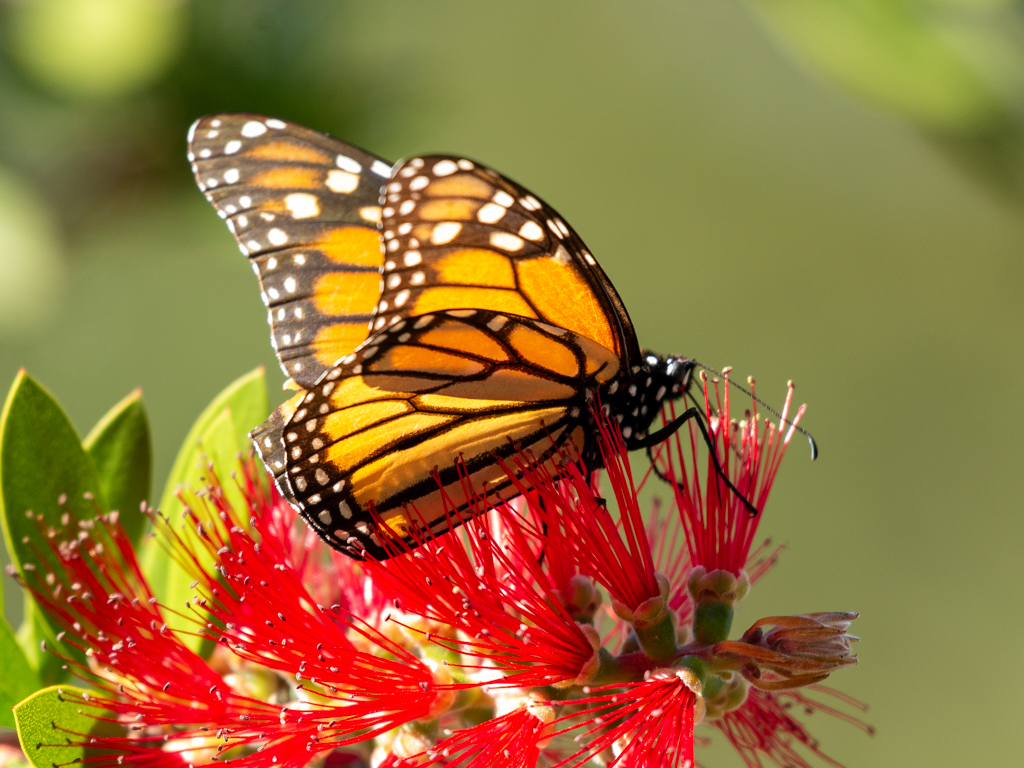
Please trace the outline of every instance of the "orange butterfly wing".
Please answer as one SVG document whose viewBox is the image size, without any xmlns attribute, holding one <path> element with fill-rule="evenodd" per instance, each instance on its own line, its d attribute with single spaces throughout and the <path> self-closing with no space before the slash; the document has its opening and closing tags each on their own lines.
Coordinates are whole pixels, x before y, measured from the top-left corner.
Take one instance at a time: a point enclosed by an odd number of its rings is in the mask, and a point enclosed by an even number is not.
<svg viewBox="0 0 1024 768">
<path fill-rule="evenodd" d="M 611 351 L 581 335 L 539 321 L 480 310 L 451 310 L 399 321 L 373 336 L 326 374 L 314 389 L 297 397 L 253 434 L 257 445 L 283 493 L 321 537 L 333 547 L 358 555 L 364 550 L 378 559 L 389 556 L 381 535 L 414 543 L 412 532 L 441 534 L 451 526 L 434 472 L 457 509 L 464 506 L 460 462 L 476 488 L 505 499 L 516 494 L 494 456 L 509 457 L 520 447 L 542 458 L 551 455 L 554 444 L 566 439 L 583 449 L 582 419 L 587 407 L 585 391 L 612 380 L 620 371 L 618 358 Z M 378 531 L 368 510 L 372 502 L 386 525 Z"/>
<path fill-rule="evenodd" d="M 371 327 L 378 332 L 401 319 L 448 309 L 468 308 L 487 309 L 540 320 L 578 333 L 613 351 L 627 368 L 640 362 L 640 352 L 631 321 L 618 294 L 580 238 L 552 208 L 518 184 L 492 170 L 464 158 L 438 155 L 413 158 L 396 167 L 382 197 L 382 224 L 386 253 L 383 269 L 383 288 Z"/>
<path fill-rule="evenodd" d="M 234 235 L 241 251 L 250 259 L 259 278 L 277 356 L 285 373 L 303 387 L 311 386 L 336 361 L 366 339 L 371 316 L 380 296 L 381 245 L 379 191 L 391 174 L 391 165 L 382 159 L 320 133 L 285 121 L 248 114 L 219 114 L 196 121 L 189 133 L 189 155 L 197 183 Z"/>
</svg>

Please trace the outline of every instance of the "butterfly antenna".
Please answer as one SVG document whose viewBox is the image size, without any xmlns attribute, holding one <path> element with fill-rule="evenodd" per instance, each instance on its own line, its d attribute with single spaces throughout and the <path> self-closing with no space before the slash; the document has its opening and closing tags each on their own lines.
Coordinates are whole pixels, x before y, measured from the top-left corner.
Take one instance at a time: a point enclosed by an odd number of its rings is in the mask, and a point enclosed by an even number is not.
<svg viewBox="0 0 1024 768">
<path fill-rule="evenodd" d="M 812 462 L 819 454 L 817 443 L 811 434 L 781 414 L 747 389 L 722 373 L 691 358 L 693 364 L 709 373 L 724 379 L 729 384 L 751 398 L 768 412 L 806 437 L 810 445 Z"/>
</svg>

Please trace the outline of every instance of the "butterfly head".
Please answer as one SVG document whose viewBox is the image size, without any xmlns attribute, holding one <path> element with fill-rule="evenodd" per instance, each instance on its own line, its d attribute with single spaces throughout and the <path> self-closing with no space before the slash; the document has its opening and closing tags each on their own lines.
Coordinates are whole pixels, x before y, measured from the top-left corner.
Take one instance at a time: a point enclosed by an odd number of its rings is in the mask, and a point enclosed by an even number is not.
<svg viewBox="0 0 1024 768">
<path fill-rule="evenodd" d="M 617 379 L 606 385 L 601 393 L 602 402 L 608 407 L 609 415 L 619 423 L 627 449 L 632 450 L 643 447 L 652 425 L 665 403 L 680 398 L 689 387 L 695 365 L 691 359 L 675 356 L 664 356 L 645 350 L 640 364 L 633 366 L 628 375 Z"/>
</svg>

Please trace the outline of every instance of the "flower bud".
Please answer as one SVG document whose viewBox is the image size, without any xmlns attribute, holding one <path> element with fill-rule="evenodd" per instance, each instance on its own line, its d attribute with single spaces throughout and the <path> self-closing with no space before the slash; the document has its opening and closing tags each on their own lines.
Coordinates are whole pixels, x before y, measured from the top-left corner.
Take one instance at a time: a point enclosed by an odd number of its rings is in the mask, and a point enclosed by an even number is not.
<svg viewBox="0 0 1024 768">
<path fill-rule="evenodd" d="M 659 596 L 648 598 L 633 609 L 612 597 L 612 607 L 617 615 L 637 629 L 644 629 L 655 625 L 664 615 L 667 610 L 667 602 L 671 586 L 669 580 L 662 573 L 656 573 L 655 577 L 659 588 Z"/>
<path fill-rule="evenodd" d="M 737 576 L 727 570 L 716 569 L 709 572 L 701 565 L 692 570 L 687 583 L 688 590 L 694 603 L 693 631 L 695 640 L 699 643 L 709 645 L 725 640 L 728 636 L 731 629 L 735 604 L 745 596 L 749 589 L 749 580 L 744 571 Z"/>
<path fill-rule="evenodd" d="M 777 616 L 764 618 L 755 623 L 740 640 L 719 642 L 713 648 L 713 665 L 719 669 L 739 670 L 755 687 L 770 690 L 799 687 L 823 680 L 838 667 L 857 663 L 857 657 L 849 651 L 851 643 L 859 639 L 845 632 L 858 613 L 832 612 L 792 616 Z M 765 633 L 765 626 L 775 626 Z"/>
<path fill-rule="evenodd" d="M 724 603 L 733 606 L 745 597 L 749 590 L 750 583 L 747 574 L 743 571 L 736 575 L 726 570 L 716 569 L 709 572 L 702 566 L 697 566 L 692 570 L 687 583 L 688 590 L 695 604 L 713 602 Z"/>
<path fill-rule="evenodd" d="M 591 681 L 599 669 L 601 661 L 600 653 L 601 645 L 600 635 L 592 625 L 578 623 L 579 627 L 589 642 L 593 650 L 593 654 L 581 668 L 578 675 L 575 679 L 567 679 L 553 685 L 557 688 L 564 688 L 573 685 L 585 685 Z"/>
<path fill-rule="evenodd" d="M 578 622 L 587 622 L 592 620 L 595 613 L 602 603 L 602 594 L 592 580 L 580 574 L 576 574 L 569 579 L 563 589 L 554 589 L 555 594 L 571 618 Z"/>
<path fill-rule="evenodd" d="M 707 716 L 709 720 L 719 719 L 727 713 L 738 709 L 746 700 L 750 685 L 743 677 L 737 674 L 726 673 L 712 678 L 722 681 L 715 694 L 706 698 Z"/>
<path fill-rule="evenodd" d="M 742 637 L 742 641 L 759 645 L 787 655 L 818 659 L 834 659 L 839 663 L 855 663 L 856 657 L 850 653 L 850 643 L 859 639 L 845 632 L 858 614 L 843 612 L 831 612 L 785 617 L 767 617 L 756 622 Z M 766 625 L 775 625 L 775 628 L 765 633 L 762 628 Z"/>
</svg>

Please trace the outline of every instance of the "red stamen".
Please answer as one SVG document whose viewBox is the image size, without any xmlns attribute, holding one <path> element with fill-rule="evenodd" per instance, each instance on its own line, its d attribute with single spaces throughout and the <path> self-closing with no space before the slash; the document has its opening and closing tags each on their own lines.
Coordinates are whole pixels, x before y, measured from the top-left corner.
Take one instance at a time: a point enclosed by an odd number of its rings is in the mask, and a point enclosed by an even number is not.
<svg viewBox="0 0 1024 768">
<path fill-rule="evenodd" d="M 693 566 L 703 566 L 709 570 L 722 569 L 738 574 L 746 565 L 761 516 L 751 514 L 741 500 L 726 485 L 717 472 L 710 453 L 703 461 L 703 483 L 698 468 L 702 466 L 699 452 L 703 443 L 696 425 L 690 424 L 687 441 L 678 431 L 659 451 L 658 462 L 661 473 L 671 481 L 676 501 L 682 519 Z M 705 376 L 703 394 L 705 415 L 719 464 L 737 490 L 759 511 L 763 510 L 783 456 L 805 408 L 801 407 L 790 425 L 786 421 L 791 405 L 793 388 L 790 384 L 779 424 L 762 423 L 754 399 L 743 421 L 738 423 L 732 421 L 729 385 L 720 387 L 717 379 L 710 388 Z M 664 416 L 666 422 L 676 416 L 675 405 L 670 403 Z"/>
<path fill-rule="evenodd" d="M 742 706 L 708 723 L 722 732 L 750 768 L 763 768 L 762 758 L 767 758 L 782 768 L 812 768 L 799 747 L 836 768 L 842 768 L 842 764 L 822 752 L 817 742 L 789 711 L 794 704 L 802 707 L 807 714 L 818 711 L 834 716 L 853 724 L 870 734 L 875 730 L 858 719 L 820 703 L 797 691 L 771 692 L 752 688 Z M 812 690 L 836 696 L 847 703 L 862 709 L 863 705 L 824 686 L 811 686 Z"/>
<path fill-rule="evenodd" d="M 514 508 L 503 504 L 492 508 L 501 521 L 501 542 L 495 532 L 485 502 L 466 483 L 466 502 L 470 510 L 461 529 L 436 537 L 417 538 L 417 549 L 384 562 L 366 561 L 366 570 L 385 593 L 395 597 L 402 610 L 451 627 L 470 636 L 472 640 L 430 636 L 429 641 L 470 656 L 485 657 L 507 675 L 507 684 L 519 686 L 547 685 L 576 678 L 595 652 L 588 638 L 557 600 L 553 586 L 535 553 L 536 533 Z M 447 510 L 459 508 L 445 494 Z M 448 511 L 454 524 L 457 513 Z"/>
<path fill-rule="evenodd" d="M 697 699 L 690 687 L 673 669 L 650 674 L 644 682 L 627 685 L 585 689 L 587 693 L 603 694 L 573 701 L 573 705 L 594 705 L 588 710 L 561 718 L 558 722 L 574 721 L 572 725 L 557 733 L 564 734 L 580 728 L 586 729 L 574 738 L 578 742 L 587 741 L 586 747 L 556 765 L 578 766 L 607 749 L 615 747 L 616 757 L 607 765 L 622 768 L 694 768 L 694 709 Z"/>
</svg>

